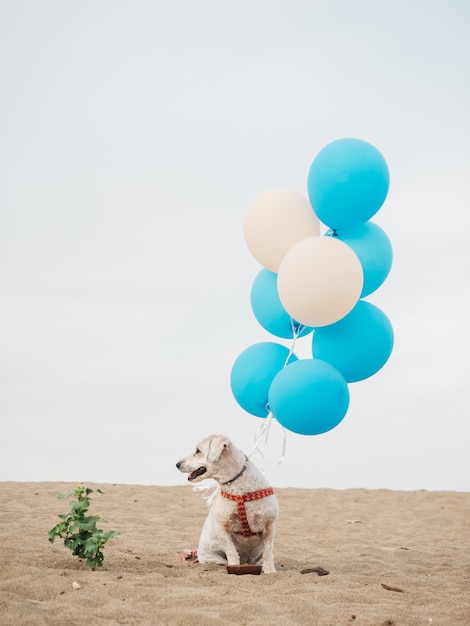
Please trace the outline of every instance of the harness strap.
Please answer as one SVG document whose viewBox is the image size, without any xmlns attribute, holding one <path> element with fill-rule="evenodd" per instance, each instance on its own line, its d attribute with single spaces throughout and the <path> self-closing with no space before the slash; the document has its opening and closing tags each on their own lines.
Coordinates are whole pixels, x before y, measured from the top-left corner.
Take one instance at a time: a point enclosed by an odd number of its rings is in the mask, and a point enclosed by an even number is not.
<svg viewBox="0 0 470 626">
<path fill-rule="evenodd" d="M 221 490 L 221 495 L 230 500 L 237 502 L 238 513 L 242 524 L 242 530 L 239 534 L 245 537 L 254 536 L 260 534 L 252 532 L 248 523 L 245 502 L 260 499 L 274 494 L 274 488 L 270 487 L 265 489 L 240 495 L 233 495 Z"/>
</svg>

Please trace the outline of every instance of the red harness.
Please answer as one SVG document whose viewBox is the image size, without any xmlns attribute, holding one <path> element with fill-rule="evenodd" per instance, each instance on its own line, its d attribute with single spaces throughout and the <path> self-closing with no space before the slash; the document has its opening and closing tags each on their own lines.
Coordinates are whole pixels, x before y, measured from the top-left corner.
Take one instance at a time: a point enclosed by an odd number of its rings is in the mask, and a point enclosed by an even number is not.
<svg viewBox="0 0 470 626">
<path fill-rule="evenodd" d="M 265 489 L 241 495 L 233 495 L 221 490 L 221 495 L 226 498 L 237 502 L 238 513 L 242 524 L 242 530 L 239 534 L 245 537 L 257 536 L 259 533 L 252 532 L 248 523 L 245 502 L 259 499 L 271 495 L 275 492 L 272 487 L 270 487 Z"/>
</svg>

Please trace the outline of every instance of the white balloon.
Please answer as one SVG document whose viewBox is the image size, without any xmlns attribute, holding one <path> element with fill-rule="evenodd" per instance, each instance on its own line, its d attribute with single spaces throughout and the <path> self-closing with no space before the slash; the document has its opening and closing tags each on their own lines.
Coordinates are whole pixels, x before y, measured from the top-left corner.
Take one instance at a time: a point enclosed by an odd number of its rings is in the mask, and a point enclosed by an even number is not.
<svg viewBox="0 0 470 626">
<path fill-rule="evenodd" d="M 266 191 L 255 198 L 248 208 L 245 217 L 243 230 L 246 243 L 253 256 L 266 268 L 277 273 L 281 261 L 290 248 L 303 239 L 320 235 L 320 223 L 310 204 L 309 200 L 298 192 L 288 189 L 279 188 Z"/>
<path fill-rule="evenodd" d="M 340 320 L 351 311 L 359 299 L 363 285 L 363 271 L 359 259 L 350 247 L 337 238 L 323 236 L 306 238 L 292 247 L 284 257 L 279 268 L 277 282 L 279 297 L 284 307 L 291 317 L 306 326 L 317 327 L 326 326 Z"/>
</svg>

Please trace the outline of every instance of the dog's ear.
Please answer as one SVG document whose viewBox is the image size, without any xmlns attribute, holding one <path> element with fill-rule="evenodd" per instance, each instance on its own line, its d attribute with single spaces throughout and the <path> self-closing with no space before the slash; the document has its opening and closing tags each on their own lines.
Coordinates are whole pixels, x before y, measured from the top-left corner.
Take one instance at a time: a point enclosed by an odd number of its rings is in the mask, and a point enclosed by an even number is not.
<svg viewBox="0 0 470 626">
<path fill-rule="evenodd" d="M 210 439 L 208 453 L 207 458 L 209 462 L 217 462 L 223 452 L 231 443 L 228 437 L 220 435 L 213 435 Z"/>
</svg>

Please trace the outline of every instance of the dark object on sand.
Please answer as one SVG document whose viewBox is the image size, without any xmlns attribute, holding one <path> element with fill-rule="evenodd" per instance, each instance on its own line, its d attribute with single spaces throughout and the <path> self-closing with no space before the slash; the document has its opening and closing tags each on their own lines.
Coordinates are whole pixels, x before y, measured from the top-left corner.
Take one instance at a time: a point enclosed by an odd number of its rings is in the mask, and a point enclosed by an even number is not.
<svg viewBox="0 0 470 626">
<path fill-rule="evenodd" d="M 238 575 L 245 574 L 252 574 L 257 575 L 261 574 L 262 566 L 258 565 L 250 564 L 244 564 L 242 565 L 228 565 L 227 570 L 228 574 L 234 574 Z"/>
</svg>

